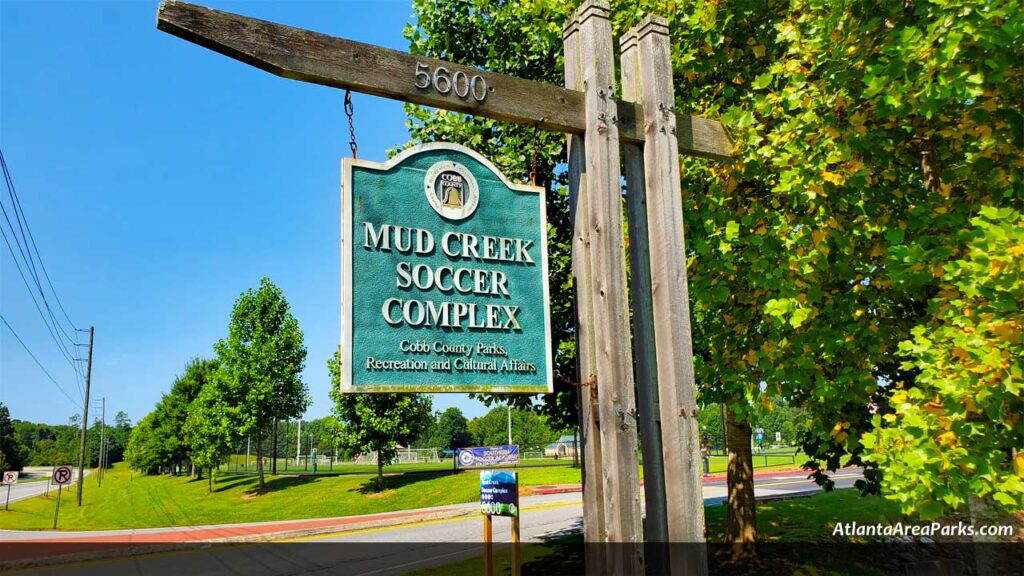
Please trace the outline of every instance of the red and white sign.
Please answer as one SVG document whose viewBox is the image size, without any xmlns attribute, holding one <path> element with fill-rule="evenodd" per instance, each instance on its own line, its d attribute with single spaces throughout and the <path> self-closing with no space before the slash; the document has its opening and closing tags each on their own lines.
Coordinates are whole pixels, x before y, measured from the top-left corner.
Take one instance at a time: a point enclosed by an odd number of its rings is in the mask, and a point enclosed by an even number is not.
<svg viewBox="0 0 1024 576">
<path fill-rule="evenodd" d="M 18 480 L 19 473 L 15 471 L 8 471 L 3 473 L 2 482 L 3 485 L 7 485 L 16 484 Z"/>
<path fill-rule="evenodd" d="M 53 480 L 55 484 L 62 485 L 69 484 L 71 481 L 73 473 L 70 466 L 61 466 L 54 469 L 53 474 Z"/>
</svg>

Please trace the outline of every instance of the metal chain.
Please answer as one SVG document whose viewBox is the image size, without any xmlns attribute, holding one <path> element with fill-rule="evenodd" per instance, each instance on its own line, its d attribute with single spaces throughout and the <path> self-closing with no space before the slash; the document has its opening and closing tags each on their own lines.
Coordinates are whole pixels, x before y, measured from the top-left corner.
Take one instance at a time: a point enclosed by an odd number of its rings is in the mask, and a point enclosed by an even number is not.
<svg viewBox="0 0 1024 576">
<path fill-rule="evenodd" d="M 346 90 L 344 101 L 344 110 L 347 117 L 350 135 L 350 139 L 349 144 L 353 159 L 357 159 L 357 144 L 353 120 L 354 108 L 350 90 Z"/>
<path fill-rule="evenodd" d="M 539 146 L 538 131 L 537 125 L 535 125 L 533 135 L 534 144 L 532 156 L 530 173 L 529 173 L 531 185 L 536 187 L 537 163 L 537 159 Z"/>
</svg>

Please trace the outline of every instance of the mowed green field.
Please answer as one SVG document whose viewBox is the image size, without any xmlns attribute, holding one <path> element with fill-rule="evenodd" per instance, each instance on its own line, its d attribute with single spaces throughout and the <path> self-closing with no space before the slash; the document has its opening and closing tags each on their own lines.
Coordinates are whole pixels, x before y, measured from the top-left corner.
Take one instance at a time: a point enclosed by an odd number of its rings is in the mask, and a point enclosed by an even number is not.
<svg viewBox="0 0 1024 576">
<path fill-rule="evenodd" d="M 118 464 L 104 476 L 103 487 L 98 487 L 88 477 L 84 490 L 83 507 L 74 506 L 74 490 L 62 497 L 58 528 L 62 530 L 89 530 L 204 525 L 357 515 L 469 502 L 479 499 L 479 476 L 473 470 L 453 475 L 449 472 L 406 474 L 386 476 L 386 490 L 379 493 L 373 491 L 375 475 L 311 476 L 267 476 L 267 493 L 253 496 L 257 483 L 255 475 L 221 475 L 211 494 L 207 493 L 208 481 L 184 477 L 148 476 L 130 472 L 124 464 Z M 52 494 L 12 503 L 9 512 L 0 512 L 0 528 L 33 530 L 52 529 L 56 497 Z M 520 482 L 523 487 L 580 482 L 580 470 L 567 467 L 520 469 Z"/>
<path fill-rule="evenodd" d="M 376 464 L 369 464 L 346 462 L 335 462 L 331 464 L 317 464 L 317 474 L 376 474 Z M 385 467 L 385 473 L 391 473 L 434 471 L 443 472 L 452 470 L 452 461 L 450 459 L 437 462 L 429 462 L 392 464 Z M 220 470 L 234 472 L 256 472 L 256 467 L 255 457 L 250 457 L 246 467 L 246 456 L 242 454 L 230 456 L 228 463 L 221 466 Z M 312 473 L 311 466 L 301 462 L 297 466 L 294 459 L 278 458 L 278 473 Z M 552 458 L 539 459 L 522 459 L 518 467 L 536 467 L 555 466 L 565 467 L 571 465 L 571 459 L 562 459 L 556 460 Z M 269 460 L 265 466 L 265 471 L 270 472 Z"/>
<path fill-rule="evenodd" d="M 763 453 L 754 452 L 752 460 L 756 470 L 770 470 L 799 468 L 807 459 L 803 453 L 795 453 L 795 448 L 766 449 Z M 376 474 L 376 464 L 359 464 L 347 462 L 336 462 L 332 465 L 318 465 L 317 474 Z M 452 471 L 452 460 L 445 460 L 440 462 L 424 463 L 395 464 L 387 466 L 384 470 L 389 473 L 435 471 Z M 245 454 L 231 455 L 228 463 L 222 466 L 220 470 L 234 472 L 255 472 L 256 468 L 255 457 L 250 457 L 247 468 Z M 546 458 L 542 459 L 524 459 L 520 461 L 518 468 L 531 468 L 549 466 L 564 467 L 570 465 L 571 459 L 561 459 Z M 310 466 L 296 465 L 294 459 L 278 458 L 278 473 L 312 473 Z M 727 466 L 727 457 L 712 455 L 710 462 L 710 474 L 725 473 Z M 269 472 L 269 462 L 264 469 Z"/>
</svg>

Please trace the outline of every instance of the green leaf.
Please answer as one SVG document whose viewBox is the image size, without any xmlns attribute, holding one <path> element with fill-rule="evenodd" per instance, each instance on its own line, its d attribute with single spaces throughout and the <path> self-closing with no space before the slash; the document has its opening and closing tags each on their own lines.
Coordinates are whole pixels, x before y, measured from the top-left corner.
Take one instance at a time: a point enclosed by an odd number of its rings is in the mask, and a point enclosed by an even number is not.
<svg viewBox="0 0 1024 576">
<path fill-rule="evenodd" d="M 753 88 L 758 90 L 766 88 L 771 82 L 773 78 L 773 74 L 767 72 L 757 77 L 751 85 Z"/>
<path fill-rule="evenodd" d="M 810 310 L 806 308 L 797 308 L 793 313 L 789 321 L 790 325 L 794 328 L 799 328 L 806 320 L 810 314 Z"/>
<path fill-rule="evenodd" d="M 736 238 L 738 235 L 740 227 L 738 222 L 731 220 L 726 223 L 725 239 L 730 241 Z"/>
</svg>

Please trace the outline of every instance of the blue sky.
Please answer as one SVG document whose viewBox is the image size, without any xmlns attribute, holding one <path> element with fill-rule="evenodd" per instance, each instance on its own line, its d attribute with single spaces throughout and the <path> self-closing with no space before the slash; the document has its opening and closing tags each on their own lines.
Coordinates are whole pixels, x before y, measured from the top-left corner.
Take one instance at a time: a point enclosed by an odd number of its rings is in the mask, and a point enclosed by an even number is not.
<svg viewBox="0 0 1024 576">
<path fill-rule="evenodd" d="M 307 419 L 329 414 L 327 359 L 339 341 L 339 164 L 349 152 L 342 91 L 282 79 L 156 30 L 157 2 L 25 2 L 5 0 L 0 1 L 0 142 L 39 252 L 65 309 L 78 327 L 96 326 L 92 397 L 107 397 L 108 420 L 121 409 L 135 422 L 148 412 L 192 356 L 211 356 L 213 343 L 225 335 L 234 298 L 267 275 L 283 289 L 305 334 L 308 355 L 304 377 L 314 400 Z M 402 30 L 412 15 L 409 0 L 361 2 L 199 2 L 203 5 L 406 51 Z M 61 394 L 8 331 L 0 325 L 0 398 L 15 418 L 61 424 L 82 408 Z M 57 351 L 5 246 L 0 248 L 0 312 L 42 364 L 77 402 L 80 395 L 71 366 Z M 359 94 L 354 95 L 356 129 L 361 159 L 384 160 L 386 149 L 408 140 L 401 103 Z M 462 395 L 437 395 L 434 409 L 458 405 L 469 418 L 485 413 L 485 406 Z M 0 200 L 12 211 L 6 188 L 0 186 Z"/>
</svg>

